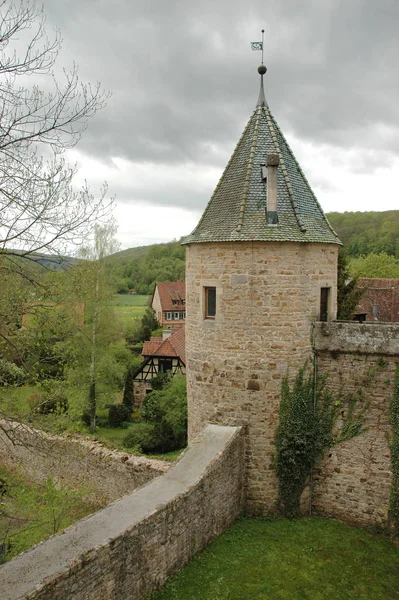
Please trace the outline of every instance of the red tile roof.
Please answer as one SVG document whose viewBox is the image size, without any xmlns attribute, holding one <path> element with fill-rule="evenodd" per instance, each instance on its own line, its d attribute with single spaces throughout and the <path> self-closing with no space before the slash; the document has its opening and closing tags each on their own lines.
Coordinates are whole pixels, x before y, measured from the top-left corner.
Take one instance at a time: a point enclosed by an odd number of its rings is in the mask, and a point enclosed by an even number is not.
<svg viewBox="0 0 399 600">
<path fill-rule="evenodd" d="M 185 306 L 182 300 L 185 300 L 186 297 L 185 282 L 179 281 L 174 282 L 157 282 L 156 285 L 160 298 L 162 309 L 164 311 L 174 311 L 185 310 Z M 178 300 L 180 304 L 173 304 L 173 300 Z"/>
<path fill-rule="evenodd" d="M 153 355 L 162 343 L 163 339 L 162 337 L 152 337 L 149 341 L 145 341 L 143 345 L 142 354 L 144 356 L 148 356 Z"/>
<path fill-rule="evenodd" d="M 375 321 L 399 322 L 399 279 L 377 278 L 359 278 L 357 286 L 360 288 L 366 288 L 359 302 L 358 308 L 358 312 L 367 313 L 366 321 Z"/>
<path fill-rule="evenodd" d="M 150 341 L 144 342 L 142 353 L 144 357 L 151 356 L 178 357 L 185 363 L 185 329 L 182 327 L 174 332 L 167 339 L 163 340 L 162 338 L 154 337 Z"/>
<path fill-rule="evenodd" d="M 174 349 L 176 353 L 176 355 L 180 357 L 183 362 L 186 363 L 185 348 L 185 328 L 183 327 L 175 331 L 170 337 L 169 341 L 171 345 Z"/>
</svg>

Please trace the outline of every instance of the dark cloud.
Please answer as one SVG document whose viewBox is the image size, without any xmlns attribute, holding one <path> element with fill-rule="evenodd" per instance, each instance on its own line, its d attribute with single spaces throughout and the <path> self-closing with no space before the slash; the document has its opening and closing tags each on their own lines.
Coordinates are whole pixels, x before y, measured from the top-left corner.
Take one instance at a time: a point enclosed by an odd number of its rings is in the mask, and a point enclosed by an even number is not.
<svg viewBox="0 0 399 600">
<path fill-rule="evenodd" d="M 118 156 L 133 161 L 150 161 L 173 165 L 187 161 L 223 166 L 224 153 L 207 152 L 208 148 L 226 149 L 231 152 L 255 104 L 259 84 L 256 70 L 261 54 L 251 52 L 249 42 L 259 39 L 261 27 L 265 28 L 265 61 L 268 67 L 266 86 L 269 104 L 282 129 L 305 141 L 328 144 L 345 149 L 355 148 L 363 154 L 359 161 L 360 168 L 368 170 L 387 160 L 387 153 L 399 153 L 399 78 L 398 74 L 399 38 L 398 34 L 399 4 L 398 0 L 306 0 L 282 0 L 278 2 L 217 0 L 137 0 L 133 2 L 126 0 L 70 0 L 67 4 L 54 0 L 44 0 L 49 24 L 59 26 L 64 36 L 64 47 L 59 60 L 68 64 L 74 59 L 79 65 L 82 79 L 102 82 L 113 94 L 106 107 L 90 124 L 80 146 L 85 152 L 99 157 Z"/>
</svg>

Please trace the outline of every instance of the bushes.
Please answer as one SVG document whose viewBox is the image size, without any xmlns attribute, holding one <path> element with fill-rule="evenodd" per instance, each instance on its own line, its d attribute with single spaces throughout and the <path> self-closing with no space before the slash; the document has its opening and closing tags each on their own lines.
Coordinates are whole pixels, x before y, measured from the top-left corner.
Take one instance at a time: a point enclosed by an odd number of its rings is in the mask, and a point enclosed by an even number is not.
<svg viewBox="0 0 399 600">
<path fill-rule="evenodd" d="M 126 434 L 123 440 L 123 445 L 128 448 L 135 448 L 143 452 L 155 452 L 154 448 L 158 447 L 157 446 L 156 434 L 153 423 L 139 423 L 131 430 Z"/>
<path fill-rule="evenodd" d="M 144 399 L 141 411 L 141 415 L 145 422 L 138 429 L 127 434 L 123 442 L 126 447 L 137 447 L 144 452 L 150 453 L 155 452 L 163 453 L 179 449 L 185 446 L 187 442 L 187 414 L 186 381 L 184 377 L 175 377 L 161 390 L 154 391 Z"/>
<path fill-rule="evenodd" d="M 42 383 L 38 390 L 28 396 L 27 401 L 31 409 L 31 410 L 43 415 L 67 413 L 68 409 L 68 400 L 64 382 L 57 380 L 49 380 Z"/>
<path fill-rule="evenodd" d="M 110 406 L 109 410 L 108 421 L 110 427 L 121 427 L 122 423 L 129 420 L 131 414 L 131 410 L 126 405 L 122 404 L 116 404 Z"/>
<path fill-rule="evenodd" d="M 0 385 L 4 386 L 9 385 L 22 385 L 26 379 L 26 374 L 22 368 L 17 366 L 15 363 L 4 359 L 0 359 Z"/>
</svg>

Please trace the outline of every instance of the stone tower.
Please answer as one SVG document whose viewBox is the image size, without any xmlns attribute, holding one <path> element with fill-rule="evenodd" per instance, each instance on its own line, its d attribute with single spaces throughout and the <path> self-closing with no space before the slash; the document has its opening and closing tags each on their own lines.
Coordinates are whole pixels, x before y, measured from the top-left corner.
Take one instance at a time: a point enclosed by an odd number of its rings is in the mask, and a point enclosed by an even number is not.
<svg viewBox="0 0 399 600">
<path fill-rule="evenodd" d="M 288 373 L 292 378 L 312 352 L 311 337 L 311 321 L 335 319 L 336 315 L 338 238 L 325 216 L 306 178 L 270 110 L 264 95 L 263 78 L 267 68 L 261 65 L 258 70 L 261 76 L 260 94 L 256 107 L 195 230 L 182 241 L 186 246 L 186 347 L 189 424 L 189 439 L 196 437 L 207 423 L 246 426 L 247 510 L 254 514 L 266 513 L 274 510 L 277 488 L 273 466 L 274 438 L 277 425 L 282 378 Z"/>
</svg>

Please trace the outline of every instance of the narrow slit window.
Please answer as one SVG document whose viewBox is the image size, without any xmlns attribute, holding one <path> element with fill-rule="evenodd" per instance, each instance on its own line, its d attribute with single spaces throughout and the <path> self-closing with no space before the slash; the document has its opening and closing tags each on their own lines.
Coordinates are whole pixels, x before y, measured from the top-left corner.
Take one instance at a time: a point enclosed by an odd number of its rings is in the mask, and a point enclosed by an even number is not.
<svg viewBox="0 0 399 600">
<path fill-rule="evenodd" d="M 205 287 L 205 318 L 214 319 L 216 315 L 216 287 Z"/>
<path fill-rule="evenodd" d="M 320 321 L 326 322 L 328 321 L 329 307 L 329 298 L 330 288 L 321 288 L 320 299 Z"/>
</svg>

